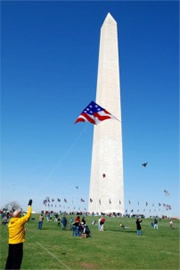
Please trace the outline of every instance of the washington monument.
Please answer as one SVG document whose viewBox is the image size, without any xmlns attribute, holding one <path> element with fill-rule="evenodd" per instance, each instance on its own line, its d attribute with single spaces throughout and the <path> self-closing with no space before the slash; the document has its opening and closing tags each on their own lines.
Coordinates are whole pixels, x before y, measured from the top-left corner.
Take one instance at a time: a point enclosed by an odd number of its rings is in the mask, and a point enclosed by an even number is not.
<svg viewBox="0 0 180 270">
<path fill-rule="evenodd" d="M 113 119 L 103 121 L 95 127 L 94 125 L 93 143 L 91 169 L 89 200 L 88 211 L 97 213 L 112 213 L 112 212 L 124 214 L 124 194 L 123 171 L 122 139 L 121 114 L 120 91 L 119 64 L 118 43 L 117 24 L 113 17 L 108 13 L 101 28 L 99 53 L 98 74 L 97 79 L 96 102 L 97 103 L 119 119 L 120 121 Z"/>
</svg>

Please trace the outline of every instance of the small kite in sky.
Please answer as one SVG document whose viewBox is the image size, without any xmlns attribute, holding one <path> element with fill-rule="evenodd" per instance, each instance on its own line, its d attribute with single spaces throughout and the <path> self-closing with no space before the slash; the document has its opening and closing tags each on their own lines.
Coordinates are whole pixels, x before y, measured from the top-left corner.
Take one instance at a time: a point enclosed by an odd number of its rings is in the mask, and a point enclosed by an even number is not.
<svg viewBox="0 0 180 270">
<path fill-rule="evenodd" d="M 148 163 L 149 162 L 146 162 L 141 165 L 144 167 L 146 167 Z"/>
<path fill-rule="evenodd" d="M 90 202 L 94 202 L 93 201 L 90 197 Z"/>
<path fill-rule="evenodd" d="M 164 194 L 167 196 L 171 195 L 170 194 L 167 190 L 164 190 Z"/>
<path fill-rule="evenodd" d="M 77 189 L 80 187 L 76 186 L 74 187 Z"/>
<path fill-rule="evenodd" d="M 46 205 L 47 201 L 48 200 L 43 200 L 43 204 Z"/>
<path fill-rule="evenodd" d="M 88 105 L 82 112 L 78 117 L 75 122 L 75 123 L 82 122 L 89 122 L 96 125 L 102 121 L 109 119 L 114 119 L 118 120 L 117 118 L 110 113 L 105 109 L 100 106 L 93 101 L 91 101 Z"/>
</svg>

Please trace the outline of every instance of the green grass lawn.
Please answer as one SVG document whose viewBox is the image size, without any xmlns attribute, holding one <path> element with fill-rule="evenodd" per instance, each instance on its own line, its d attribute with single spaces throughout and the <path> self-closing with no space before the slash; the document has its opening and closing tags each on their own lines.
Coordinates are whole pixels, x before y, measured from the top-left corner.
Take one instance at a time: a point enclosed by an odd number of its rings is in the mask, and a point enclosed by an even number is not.
<svg viewBox="0 0 180 270">
<path fill-rule="evenodd" d="M 26 236 L 26 240 L 24 244 L 24 255 L 21 269 L 111 269 L 109 270 L 117 269 L 179 269 L 179 221 L 174 221 L 174 230 L 169 228 L 168 220 L 161 220 L 159 223 L 159 230 L 154 230 L 150 225 L 152 220 L 148 219 L 144 219 L 142 225 L 142 236 L 137 236 L 135 223 L 136 219 L 106 217 L 106 222 L 104 228 L 105 232 L 99 232 L 96 226 L 91 225 L 92 220 L 99 218 L 85 217 L 91 231 L 92 237 L 84 239 L 79 237 L 73 237 L 72 232 L 68 229 L 64 231 L 56 225 L 58 224 L 54 222 L 47 223 L 44 219 L 43 228 L 41 231 L 37 229 L 38 215 L 32 215 L 36 218 L 35 222 L 31 220 L 26 226 L 27 230 Z M 4 269 L 8 251 L 8 231 L 7 226 L 1 225 L 1 229 L 0 250 L 1 250 L 0 265 L 0 269 Z M 119 225 L 120 223 L 124 224 L 128 227 L 124 232 Z M 69 221 L 71 216 L 67 216 Z"/>
</svg>

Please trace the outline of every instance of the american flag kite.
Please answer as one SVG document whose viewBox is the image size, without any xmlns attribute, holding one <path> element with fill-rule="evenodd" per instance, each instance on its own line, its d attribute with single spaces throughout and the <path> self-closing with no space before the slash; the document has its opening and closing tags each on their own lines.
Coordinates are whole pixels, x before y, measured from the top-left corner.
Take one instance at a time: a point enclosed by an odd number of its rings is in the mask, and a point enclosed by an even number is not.
<svg viewBox="0 0 180 270">
<path fill-rule="evenodd" d="M 96 125 L 102 121 L 106 120 L 107 119 L 114 119 L 118 120 L 117 118 L 110 113 L 105 109 L 100 106 L 93 101 L 92 100 L 89 104 L 82 112 L 76 120 L 75 123 L 82 122 L 89 122 Z"/>
</svg>

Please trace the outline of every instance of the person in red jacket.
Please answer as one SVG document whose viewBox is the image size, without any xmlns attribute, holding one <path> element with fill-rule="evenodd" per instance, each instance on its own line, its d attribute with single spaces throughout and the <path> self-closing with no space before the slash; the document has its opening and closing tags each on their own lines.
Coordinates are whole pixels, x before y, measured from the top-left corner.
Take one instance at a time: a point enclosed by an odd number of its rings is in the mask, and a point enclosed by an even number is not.
<svg viewBox="0 0 180 270">
<path fill-rule="evenodd" d="M 23 256 L 23 243 L 25 240 L 25 231 L 26 231 L 24 227 L 25 224 L 29 219 L 31 215 L 32 209 L 31 204 L 32 206 L 32 200 L 30 199 L 28 203 L 28 210 L 26 215 L 20 218 L 21 210 L 18 210 L 14 211 L 13 216 L 10 220 L 9 225 L 8 223 L 9 237 L 9 242 L 8 240 L 9 246 L 8 255 L 6 263 L 5 269 L 20 269 L 21 264 Z"/>
<path fill-rule="evenodd" d="M 80 217 L 78 215 L 75 219 L 75 223 L 80 224 L 81 220 L 80 222 Z"/>
<path fill-rule="evenodd" d="M 105 219 L 103 216 L 100 221 L 100 231 L 104 231 L 104 227 Z"/>
</svg>

